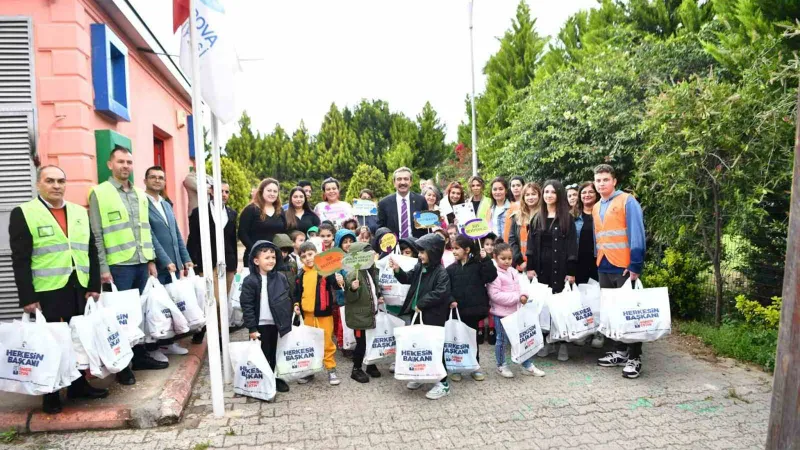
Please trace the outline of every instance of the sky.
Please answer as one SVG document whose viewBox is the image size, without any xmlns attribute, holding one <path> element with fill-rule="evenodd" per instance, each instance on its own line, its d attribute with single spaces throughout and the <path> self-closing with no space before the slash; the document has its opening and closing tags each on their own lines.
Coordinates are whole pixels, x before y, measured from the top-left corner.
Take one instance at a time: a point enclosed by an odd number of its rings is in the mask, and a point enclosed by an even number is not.
<svg viewBox="0 0 800 450">
<path fill-rule="evenodd" d="M 303 120 L 310 131 L 315 134 L 333 101 L 340 108 L 357 104 L 362 99 L 381 99 L 387 101 L 392 111 L 400 111 L 413 119 L 420 113 L 426 101 L 430 101 L 446 128 L 448 142 L 456 140 L 458 124 L 466 118 L 465 99 L 471 88 L 468 0 L 222 0 L 243 70 L 237 77 L 235 91 L 237 108 L 250 114 L 253 129 L 269 134 L 278 123 L 291 134 Z M 499 49 L 498 39 L 510 26 L 519 0 L 475 0 L 473 14 L 476 91 L 479 95 L 486 85 L 482 70 L 488 58 Z M 595 7 L 597 0 L 528 0 L 539 34 L 554 37 L 568 17 L 579 10 Z M 168 0 L 129 0 L 168 52 L 177 56 L 180 49 L 179 36 L 172 33 L 172 2 Z M 220 140 L 223 144 L 239 128 L 235 120 L 220 127 Z"/>
</svg>

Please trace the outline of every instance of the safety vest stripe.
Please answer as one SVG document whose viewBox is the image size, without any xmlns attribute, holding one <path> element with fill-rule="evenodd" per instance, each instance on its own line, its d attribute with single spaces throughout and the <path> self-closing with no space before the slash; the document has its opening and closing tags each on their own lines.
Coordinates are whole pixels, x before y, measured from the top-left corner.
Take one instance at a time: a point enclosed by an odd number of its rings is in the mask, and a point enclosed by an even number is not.
<svg viewBox="0 0 800 450">
<path fill-rule="evenodd" d="M 154 248 L 152 243 L 150 242 L 144 242 L 142 245 L 143 248 L 148 249 L 152 249 Z"/>
<path fill-rule="evenodd" d="M 123 244 L 111 247 L 106 248 L 106 251 L 107 255 L 108 255 L 120 252 L 131 248 L 135 248 L 136 246 L 136 242 L 132 241 L 133 242 L 128 242 Z"/>
<path fill-rule="evenodd" d="M 44 277 L 57 276 L 68 275 L 72 273 L 73 269 L 72 267 L 68 267 L 64 268 L 59 268 L 37 269 L 33 269 L 32 273 L 34 277 Z"/>
<path fill-rule="evenodd" d="M 108 226 L 107 227 L 103 227 L 103 232 L 104 234 L 108 234 L 126 229 L 130 229 L 130 223 L 126 222 L 122 223 Z"/>
<path fill-rule="evenodd" d="M 87 244 L 73 242 L 69 245 L 74 249 L 82 251 L 89 251 L 89 245 Z"/>
<path fill-rule="evenodd" d="M 147 229 L 149 230 L 151 228 L 149 223 L 145 222 L 140 224 L 142 229 Z"/>
<path fill-rule="evenodd" d="M 70 250 L 69 244 L 55 244 L 52 245 L 35 248 L 32 251 L 32 256 L 39 256 L 50 253 L 66 251 Z"/>
<path fill-rule="evenodd" d="M 599 243 L 597 244 L 598 250 L 601 249 L 623 249 L 628 248 L 628 244 L 626 242 L 622 243 Z"/>
<path fill-rule="evenodd" d="M 79 265 L 77 266 L 76 267 L 78 271 L 84 272 L 88 274 L 90 270 L 91 269 L 87 266 L 83 266 Z"/>
<path fill-rule="evenodd" d="M 603 237 L 622 236 L 626 236 L 628 232 L 624 229 L 618 230 L 620 229 L 616 230 L 601 231 L 596 234 L 596 237 L 600 238 Z"/>
</svg>

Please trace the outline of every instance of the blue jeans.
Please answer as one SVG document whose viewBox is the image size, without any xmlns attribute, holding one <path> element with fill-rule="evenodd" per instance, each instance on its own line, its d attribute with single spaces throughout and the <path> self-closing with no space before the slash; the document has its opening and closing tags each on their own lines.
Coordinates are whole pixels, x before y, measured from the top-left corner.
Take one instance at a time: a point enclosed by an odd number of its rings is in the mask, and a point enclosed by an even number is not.
<svg viewBox="0 0 800 450">
<path fill-rule="evenodd" d="M 141 295 L 146 285 L 149 275 L 147 262 L 142 264 L 128 265 L 113 265 L 109 267 L 116 287 L 120 291 L 132 289 L 138 289 Z"/>
<path fill-rule="evenodd" d="M 510 343 L 509 338 L 505 331 L 501 321 L 502 317 L 494 315 L 494 318 L 496 335 L 495 354 L 498 367 L 505 366 L 505 355 L 507 345 L 510 350 Z M 522 367 L 529 368 L 532 364 L 532 358 L 522 363 Z"/>
</svg>

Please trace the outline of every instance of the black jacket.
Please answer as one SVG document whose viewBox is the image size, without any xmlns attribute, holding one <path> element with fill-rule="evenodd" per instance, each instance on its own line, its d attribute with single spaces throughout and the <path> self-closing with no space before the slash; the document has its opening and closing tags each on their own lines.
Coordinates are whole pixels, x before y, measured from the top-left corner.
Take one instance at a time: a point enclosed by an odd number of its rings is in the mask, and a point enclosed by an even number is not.
<svg viewBox="0 0 800 450">
<path fill-rule="evenodd" d="M 517 213 L 505 219 L 507 220 L 511 220 L 510 233 L 509 231 L 508 243 L 512 250 L 512 267 L 519 268 L 519 266 L 525 262 L 523 254 L 521 250 L 521 234 L 522 228 L 517 221 Z M 530 228 L 530 224 L 526 224 L 525 227 Z"/>
<path fill-rule="evenodd" d="M 544 261 L 542 257 L 542 233 L 537 222 L 541 216 L 537 214 L 531 222 L 527 250 L 527 270 L 534 270 L 540 277 L 540 282 L 547 279 L 554 293 L 560 293 L 564 290 L 566 276 L 572 276 L 576 275 L 578 256 L 578 244 L 575 224 L 573 220 L 569 220 L 569 230 L 561 230 L 558 221 L 554 222 L 552 230 L 552 256 L 555 263 L 551 261 Z"/>
<path fill-rule="evenodd" d="M 228 215 L 228 221 L 223 231 L 226 271 L 231 272 L 236 271 L 238 266 L 236 229 L 237 211 L 225 205 L 225 210 Z M 189 218 L 189 233 L 186 246 L 193 263 L 195 264 L 197 272 L 203 273 L 199 218 L 199 211 L 197 207 L 191 211 Z M 212 264 L 216 267 L 217 259 L 215 221 L 211 218 L 212 212 L 209 204 L 209 225 L 211 246 Z"/>
<path fill-rule="evenodd" d="M 487 317 L 489 310 L 489 299 L 486 286 L 497 278 L 497 270 L 491 258 L 487 256 L 483 261 L 471 260 L 462 265 L 458 260 L 446 268 L 450 283 L 451 301 L 457 302 L 460 316 Z"/>
<path fill-rule="evenodd" d="M 385 227 L 389 229 L 400 238 L 400 223 L 398 220 L 398 207 L 396 193 L 392 193 L 378 202 L 378 227 Z M 411 191 L 408 196 L 409 202 L 409 213 L 413 216 L 414 212 L 427 210 L 427 203 L 422 196 Z M 412 219 L 409 224 L 413 236 L 419 238 L 428 233 L 428 229 L 415 229 Z"/>
<path fill-rule="evenodd" d="M 34 291 L 31 263 L 33 248 L 33 240 L 23 213 L 21 207 L 16 207 L 11 211 L 9 219 L 9 238 L 11 251 L 12 265 L 19 301 L 20 308 L 32 303 L 50 303 L 50 305 L 41 307 L 50 311 L 60 311 L 59 305 L 63 305 L 64 309 L 58 316 L 67 317 L 76 314 L 83 314 L 83 310 L 73 312 L 74 306 L 67 300 L 76 297 L 74 290 L 80 291 L 78 297 L 82 297 L 85 291 L 100 292 L 100 271 L 94 239 L 90 229 L 89 247 L 90 275 L 87 289 L 83 288 L 77 281 L 77 277 L 73 275 L 64 287 L 57 290 L 38 293 Z"/>
<path fill-rule="evenodd" d="M 317 275 L 316 292 L 314 311 L 308 311 L 302 310 L 302 297 L 304 289 L 303 281 L 305 270 L 305 265 L 298 270 L 296 282 L 294 299 L 301 309 L 304 315 L 313 313 L 313 317 L 324 317 L 333 315 L 333 306 L 336 302 L 336 292 L 341 290 L 336 280 L 335 274 L 324 277 Z"/>
<path fill-rule="evenodd" d="M 411 315 L 415 312 L 412 307 L 413 299 L 417 296 L 416 306 L 422 311 L 422 319 L 425 325 L 443 326 L 449 317 L 450 291 L 450 282 L 446 271 L 440 262 L 445 246 L 444 240 L 439 234 L 433 233 L 424 236 L 416 241 L 416 245 L 420 251 L 426 251 L 429 261 L 427 265 L 417 264 L 408 274 L 401 269 L 394 273 L 396 278 L 401 284 L 409 284 L 410 288 L 399 315 Z"/>
<path fill-rule="evenodd" d="M 267 290 L 268 302 L 272 316 L 281 337 L 291 331 L 293 307 L 289 293 L 290 287 L 289 282 L 280 270 L 284 270 L 282 258 L 278 256 L 276 265 L 267 275 Z M 244 325 L 251 332 L 256 332 L 260 316 L 262 281 L 259 269 L 251 260 L 249 265 L 250 273 L 243 281 L 240 299 L 242 310 Z M 253 248 L 268 247 L 276 251 L 276 255 L 281 255 L 281 251 L 273 243 L 266 241 L 258 241 Z"/>
</svg>

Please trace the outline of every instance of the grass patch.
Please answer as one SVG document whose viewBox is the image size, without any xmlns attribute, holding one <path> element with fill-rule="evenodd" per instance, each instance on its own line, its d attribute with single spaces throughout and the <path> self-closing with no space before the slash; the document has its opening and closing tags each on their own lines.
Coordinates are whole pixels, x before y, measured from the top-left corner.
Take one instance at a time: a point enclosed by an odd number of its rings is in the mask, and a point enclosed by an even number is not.
<svg viewBox="0 0 800 450">
<path fill-rule="evenodd" d="M 707 345 L 711 346 L 718 355 L 734 358 L 738 360 L 757 364 L 771 373 L 774 369 L 778 334 L 777 330 L 768 330 L 740 322 L 724 323 L 718 328 L 702 322 L 692 321 L 688 322 L 679 322 L 678 327 L 680 332 L 697 336 Z"/>
<path fill-rule="evenodd" d="M 18 435 L 17 431 L 13 429 L 10 429 L 6 431 L 1 433 L 0 434 L 0 443 L 9 444 L 14 442 L 18 439 Z"/>
<path fill-rule="evenodd" d="M 193 448 L 193 450 L 207 450 L 210 446 L 211 445 L 210 441 L 206 441 L 204 442 L 195 444 Z"/>
<path fill-rule="evenodd" d="M 230 428 L 225 432 L 225 436 L 235 436 L 236 433 L 235 432 L 232 428 Z"/>
</svg>

